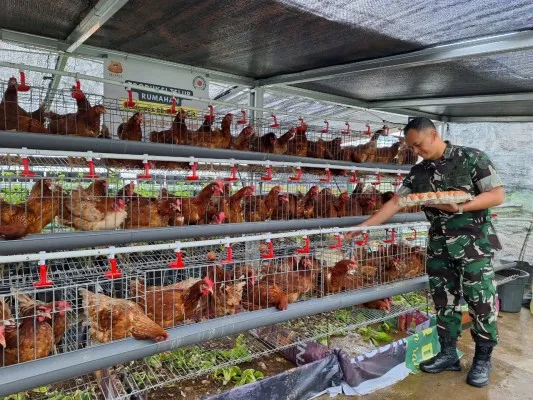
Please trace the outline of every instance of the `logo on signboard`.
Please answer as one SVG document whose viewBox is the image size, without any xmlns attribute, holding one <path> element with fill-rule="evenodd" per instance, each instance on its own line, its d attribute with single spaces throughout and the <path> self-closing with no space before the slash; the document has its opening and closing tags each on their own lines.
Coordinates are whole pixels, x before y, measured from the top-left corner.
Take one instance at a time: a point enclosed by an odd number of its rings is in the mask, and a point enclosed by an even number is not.
<svg viewBox="0 0 533 400">
<path fill-rule="evenodd" d="M 205 90 L 206 86 L 207 86 L 206 81 L 202 76 L 196 76 L 193 80 L 193 87 L 196 89 Z"/>
<path fill-rule="evenodd" d="M 122 74 L 123 72 L 123 67 L 121 62 L 111 60 L 107 68 L 110 73 L 115 74 Z"/>
</svg>

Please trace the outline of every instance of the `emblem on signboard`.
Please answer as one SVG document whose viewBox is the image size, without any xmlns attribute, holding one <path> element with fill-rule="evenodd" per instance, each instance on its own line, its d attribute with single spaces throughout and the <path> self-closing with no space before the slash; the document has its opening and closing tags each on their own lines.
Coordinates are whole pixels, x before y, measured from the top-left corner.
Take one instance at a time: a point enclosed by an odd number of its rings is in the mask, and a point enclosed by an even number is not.
<svg viewBox="0 0 533 400">
<path fill-rule="evenodd" d="M 116 74 L 122 74 L 123 72 L 123 67 L 121 63 L 122 62 L 111 60 L 107 68 L 109 72 Z"/>
<path fill-rule="evenodd" d="M 193 80 L 193 87 L 196 89 L 205 90 L 206 86 L 206 81 L 203 77 L 199 76 L 196 76 Z"/>
</svg>

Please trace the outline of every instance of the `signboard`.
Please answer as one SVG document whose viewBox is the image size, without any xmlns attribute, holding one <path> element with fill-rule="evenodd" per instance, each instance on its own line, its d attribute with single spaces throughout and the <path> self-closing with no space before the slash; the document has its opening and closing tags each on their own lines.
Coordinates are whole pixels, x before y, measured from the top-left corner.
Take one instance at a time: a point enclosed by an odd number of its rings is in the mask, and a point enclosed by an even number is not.
<svg viewBox="0 0 533 400">
<path fill-rule="evenodd" d="M 176 109 L 184 108 L 187 112 L 188 118 L 196 118 L 201 110 L 207 109 L 207 103 L 183 98 L 179 95 L 186 95 L 209 99 L 209 82 L 206 76 L 197 72 L 190 72 L 178 70 L 173 67 L 141 60 L 113 56 L 105 61 L 104 68 L 104 78 L 117 81 L 125 81 L 126 85 L 122 86 L 104 83 L 104 97 L 108 99 L 118 99 L 118 106 L 120 110 L 134 112 L 147 112 L 152 114 L 168 116 L 172 101 L 172 95 L 166 95 L 154 92 L 154 90 L 165 90 L 175 92 Z M 144 89 L 131 88 L 135 105 L 132 109 L 123 104 L 128 101 L 128 84 L 142 86 Z M 162 125 L 160 117 L 157 125 Z M 167 124 L 171 123 L 170 117 Z"/>
</svg>

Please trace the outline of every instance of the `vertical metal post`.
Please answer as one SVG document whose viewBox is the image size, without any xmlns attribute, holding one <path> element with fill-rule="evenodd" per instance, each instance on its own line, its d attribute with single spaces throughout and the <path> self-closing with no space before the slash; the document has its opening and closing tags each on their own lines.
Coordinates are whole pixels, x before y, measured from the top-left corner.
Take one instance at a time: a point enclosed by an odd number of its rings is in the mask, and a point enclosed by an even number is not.
<svg viewBox="0 0 533 400">
<path fill-rule="evenodd" d="M 263 108 L 264 100 L 264 90 L 261 86 L 250 90 L 249 97 L 249 105 L 253 107 Z M 263 118 L 263 113 L 260 111 L 250 110 L 249 116 L 251 121 L 256 122 L 256 118 L 258 120 Z"/>
<path fill-rule="evenodd" d="M 443 121 L 441 122 L 439 122 L 439 134 L 443 140 L 444 140 L 448 130 L 448 125 L 447 118 L 445 117 L 443 117 Z"/>
</svg>

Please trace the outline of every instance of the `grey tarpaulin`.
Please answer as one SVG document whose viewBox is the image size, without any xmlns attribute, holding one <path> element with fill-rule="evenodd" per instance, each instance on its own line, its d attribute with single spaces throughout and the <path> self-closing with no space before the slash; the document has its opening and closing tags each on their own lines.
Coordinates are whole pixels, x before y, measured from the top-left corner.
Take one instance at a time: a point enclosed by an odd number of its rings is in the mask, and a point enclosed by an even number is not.
<svg viewBox="0 0 533 400">
<path fill-rule="evenodd" d="M 317 342 L 313 341 L 294 346 L 280 351 L 282 355 L 299 367 L 255 383 L 231 390 L 216 396 L 210 397 L 209 400 L 242 400 L 254 397 L 264 400 L 293 399 L 307 399 L 326 393 L 333 395 L 343 393 L 347 395 L 361 395 L 385 387 L 405 378 L 411 371 L 405 366 L 406 348 L 406 340 L 402 339 L 355 358 L 351 358 L 347 353 L 342 350 L 337 349 L 333 351 Z M 278 346 L 289 340 L 295 333 L 285 328 L 278 326 L 270 326 L 252 331 L 257 338 L 269 344 Z"/>
<path fill-rule="evenodd" d="M 392 384 L 403 379 L 408 375 L 410 371 L 405 365 L 407 341 L 403 339 L 381 347 L 372 352 L 365 354 L 353 359 L 341 349 L 336 351 L 339 362 L 344 376 L 343 381 L 343 392 L 346 394 L 364 394 Z"/>
<path fill-rule="evenodd" d="M 237 388 L 215 396 L 209 397 L 208 400 L 248 400 L 258 398 L 265 400 L 271 400 L 308 399 L 330 387 L 340 385 L 342 374 L 338 360 L 336 355 L 333 353 L 320 360 L 284 372 L 275 376 L 250 384 Z"/>
</svg>

